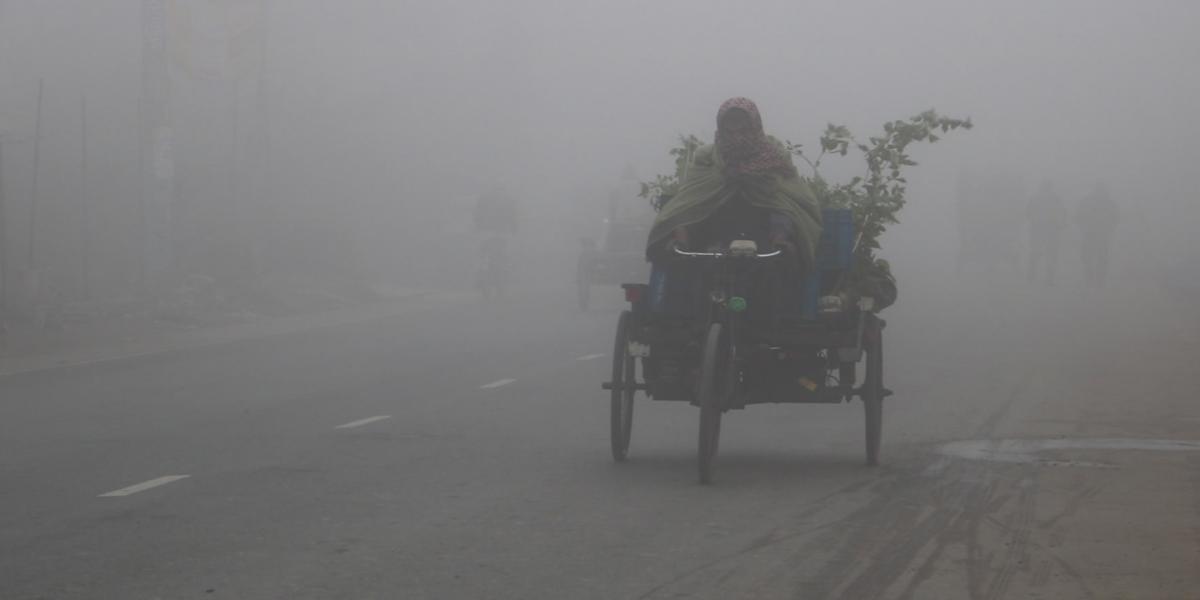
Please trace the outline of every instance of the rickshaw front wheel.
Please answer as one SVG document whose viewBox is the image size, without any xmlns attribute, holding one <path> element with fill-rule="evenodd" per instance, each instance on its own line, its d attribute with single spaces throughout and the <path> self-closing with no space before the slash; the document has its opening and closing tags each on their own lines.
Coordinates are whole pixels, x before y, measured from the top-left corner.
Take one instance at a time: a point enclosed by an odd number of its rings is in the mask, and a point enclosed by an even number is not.
<svg viewBox="0 0 1200 600">
<path fill-rule="evenodd" d="M 872 322 L 864 333 L 864 348 L 866 352 L 866 360 L 865 379 L 861 389 L 861 395 L 865 412 L 865 428 L 866 462 L 868 466 L 878 466 L 882 432 L 882 408 L 884 392 L 883 381 L 883 355 L 881 329 L 877 318 L 872 317 Z"/>
<path fill-rule="evenodd" d="M 622 462 L 627 459 L 631 437 L 634 399 L 636 392 L 636 358 L 630 352 L 629 344 L 631 340 L 632 314 L 628 311 L 623 311 L 619 318 L 612 357 L 612 369 L 610 405 L 610 442 L 613 461 Z"/>
<path fill-rule="evenodd" d="M 700 406 L 700 421 L 698 447 L 698 474 L 700 484 L 708 484 L 712 482 L 719 439 L 723 405 L 721 392 L 724 388 L 717 375 L 722 367 L 722 359 L 728 356 L 726 341 L 723 337 L 721 324 L 715 323 L 710 325 L 706 339 L 702 361 L 697 399 Z"/>
</svg>

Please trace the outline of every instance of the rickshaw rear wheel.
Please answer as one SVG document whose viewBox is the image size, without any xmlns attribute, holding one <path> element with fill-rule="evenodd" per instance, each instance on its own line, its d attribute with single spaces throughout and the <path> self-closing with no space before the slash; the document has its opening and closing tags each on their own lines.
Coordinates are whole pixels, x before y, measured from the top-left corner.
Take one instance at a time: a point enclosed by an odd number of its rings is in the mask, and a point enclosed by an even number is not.
<svg viewBox="0 0 1200 600">
<path fill-rule="evenodd" d="M 627 459 L 632 432 L 634 400 L 636 392 L 636 358 L 630 354 L 629 342 L 631 341 L 632 315 L 629 311 L 623 311 L 619 318 L 612 357 L 612 387 L 610 399 L 610 439 L 613 461 L 622 462 Z"/>
<path fill-rule="evenodd" d="M 708 484 L 712 482 L 719 442 L 722 411 L 722 382 L 718 380 L 718 371 L 721 367 L 721 358 L 726 354 L 721 324 L 715 323 L 709 327 L 703 354 L 697 400 L 700 406 L 700 421 L 698 447 L 698 467 L 699 483 Z"/>
<path fill-rule="evenodd" d="M 861 392 L 865 413 L 866 465 L 871 466 L 878 466 L 882 434 L 883 374 L 883 362 L 882 333 L 877 318 L 871 316 L 871 323 L 864 335 L 864 348 L 866 352 L 866 361 L 865 378 Z"/>
</svg>

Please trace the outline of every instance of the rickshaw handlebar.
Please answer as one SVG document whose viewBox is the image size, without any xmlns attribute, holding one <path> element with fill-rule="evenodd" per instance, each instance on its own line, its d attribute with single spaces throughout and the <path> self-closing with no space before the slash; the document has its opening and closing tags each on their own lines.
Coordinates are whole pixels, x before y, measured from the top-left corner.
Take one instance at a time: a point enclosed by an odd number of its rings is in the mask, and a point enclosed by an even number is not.
<svg viewBox="0 0 1200 600">
<path fill-rule="evenodd" d="M 778 249 L 767 253 L 741 254 L 735 254 L 731 252 L 693 252 L 682 250 L 677 247 L 672 249 L 677 256 L 692 258 L 712 258 L 716 259 L 727 258 L 749 258 L 764 259 L 777 257 L 782 255 L 783 251 Z"/>
</svg>

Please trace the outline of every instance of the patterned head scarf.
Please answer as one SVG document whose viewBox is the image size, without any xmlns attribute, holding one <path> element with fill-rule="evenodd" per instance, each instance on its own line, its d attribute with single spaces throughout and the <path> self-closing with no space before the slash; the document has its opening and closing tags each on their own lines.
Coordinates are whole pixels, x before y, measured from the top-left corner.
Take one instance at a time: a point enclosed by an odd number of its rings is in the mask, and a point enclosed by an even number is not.
<svg viewBox="0 0 1200 600">
<path fill-rule="evenodd" d="M 737 97 L 725 101 L 720 107 L 717 117 L 716 147 L 725 165 L 725 174 L 730 175 L 756 175 L 774 173 L 788 177 L 797 173 L 789 155 L 768 139 L 763 128 L 761 116 L 755 103 L 748 98 Z M 741 110 L 749 116 L 751 124 L 750 128 L 744 131 L 731 131 L 723 123 L 726 116 L 733 110 Z"/>
</svg>

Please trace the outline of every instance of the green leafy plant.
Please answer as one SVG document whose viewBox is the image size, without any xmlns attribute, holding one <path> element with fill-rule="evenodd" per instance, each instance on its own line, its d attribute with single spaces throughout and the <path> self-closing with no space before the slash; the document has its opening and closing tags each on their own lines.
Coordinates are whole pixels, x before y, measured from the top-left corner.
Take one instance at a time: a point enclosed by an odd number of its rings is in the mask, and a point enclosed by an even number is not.
<svg viewBox="0 0 1200 600">
<path fill-rule="evenodd" d="M 907 180 L 903 176 L 904 168 L 917 165 L 908 152 L 911 145 L 918 142 L 936 143 L 947 132 L 974 127 L 971 120 L 946 117 L 931 109 L 909 118 L 884 123 L 882 134 L 869 137 L 866 142 L 859 141 L 845 126 L 829 124 L 819 140 L 820 151 L 814 158 L 807 155 L 800 144 L 786 143 L 788 150 L 810 166 L 812 173 L 808 180 L 823 208 L 850 208 L 853 212 L 859 237 L 857 250 L 862 258 L 872 259 L 879 246 L 879 239 L 888 225 L 898 223 L 897 215 L 906 203 Z M 856 150 L 865 161 L 865 172 L 845 182 L 830 182 L 820 174 L 821 161 L 832 155 L 844 157 Z"/>
<path fill-rule="evenodd" d="M 670 175 L 658 175 L 652 182 L 641 182 L 641 190 L 638 197 L 647 198 L 656 210 L 660 210 L 665 203 L 677 193 L 679 187 L 686 177 L 697 150 L 705 143 L 694 135 L 680 135 L 678 139 L 679 145 L 670 149 L 669 154 L 675 158 L 675 172 Z"/>
<path fill-rule="evenodd" d="M 853 212 L 859 237 L 856 249 L 860 259 L 869 264 L 875 262 L 874 252 L 879 248 L 879 239 L 888 225 L 898 223 L 897 215 L 906 203 L 907 180 L 903 176 L 904 168 L 917 165 L 908 153 L 910 145 L 920 142 L 935 143 L 945 134 L 955 130 L 972 128 L 972 120 L 944 117 L 932 109 L 909 118 L 884 123 L 882 133 L 860 141 L 846 126 L 829 124 L 819 140 L 820 151 L 814 156 L 808 155 L 800 144 L 786 142 L 787 150 L 810 167 L 813 174 L 806 178 L 822 208 L 850 208 Z M 676 160 L 675 174 L 659 175 L 654 181 L 642 183 L 641 196 L 650 200 L 658 209 L 676 193 L 687 172 L 691 159 L 702 143 L 695 135 L 679 137 L 680 144 L 669 151 Z M 860 153 L 865 163 L 865 172 L 845 182 L 832 182 L 825 179 L 820 172 L 822 161 L 831 156 L 845 157 L 854 152 Z"/>
</svg>

